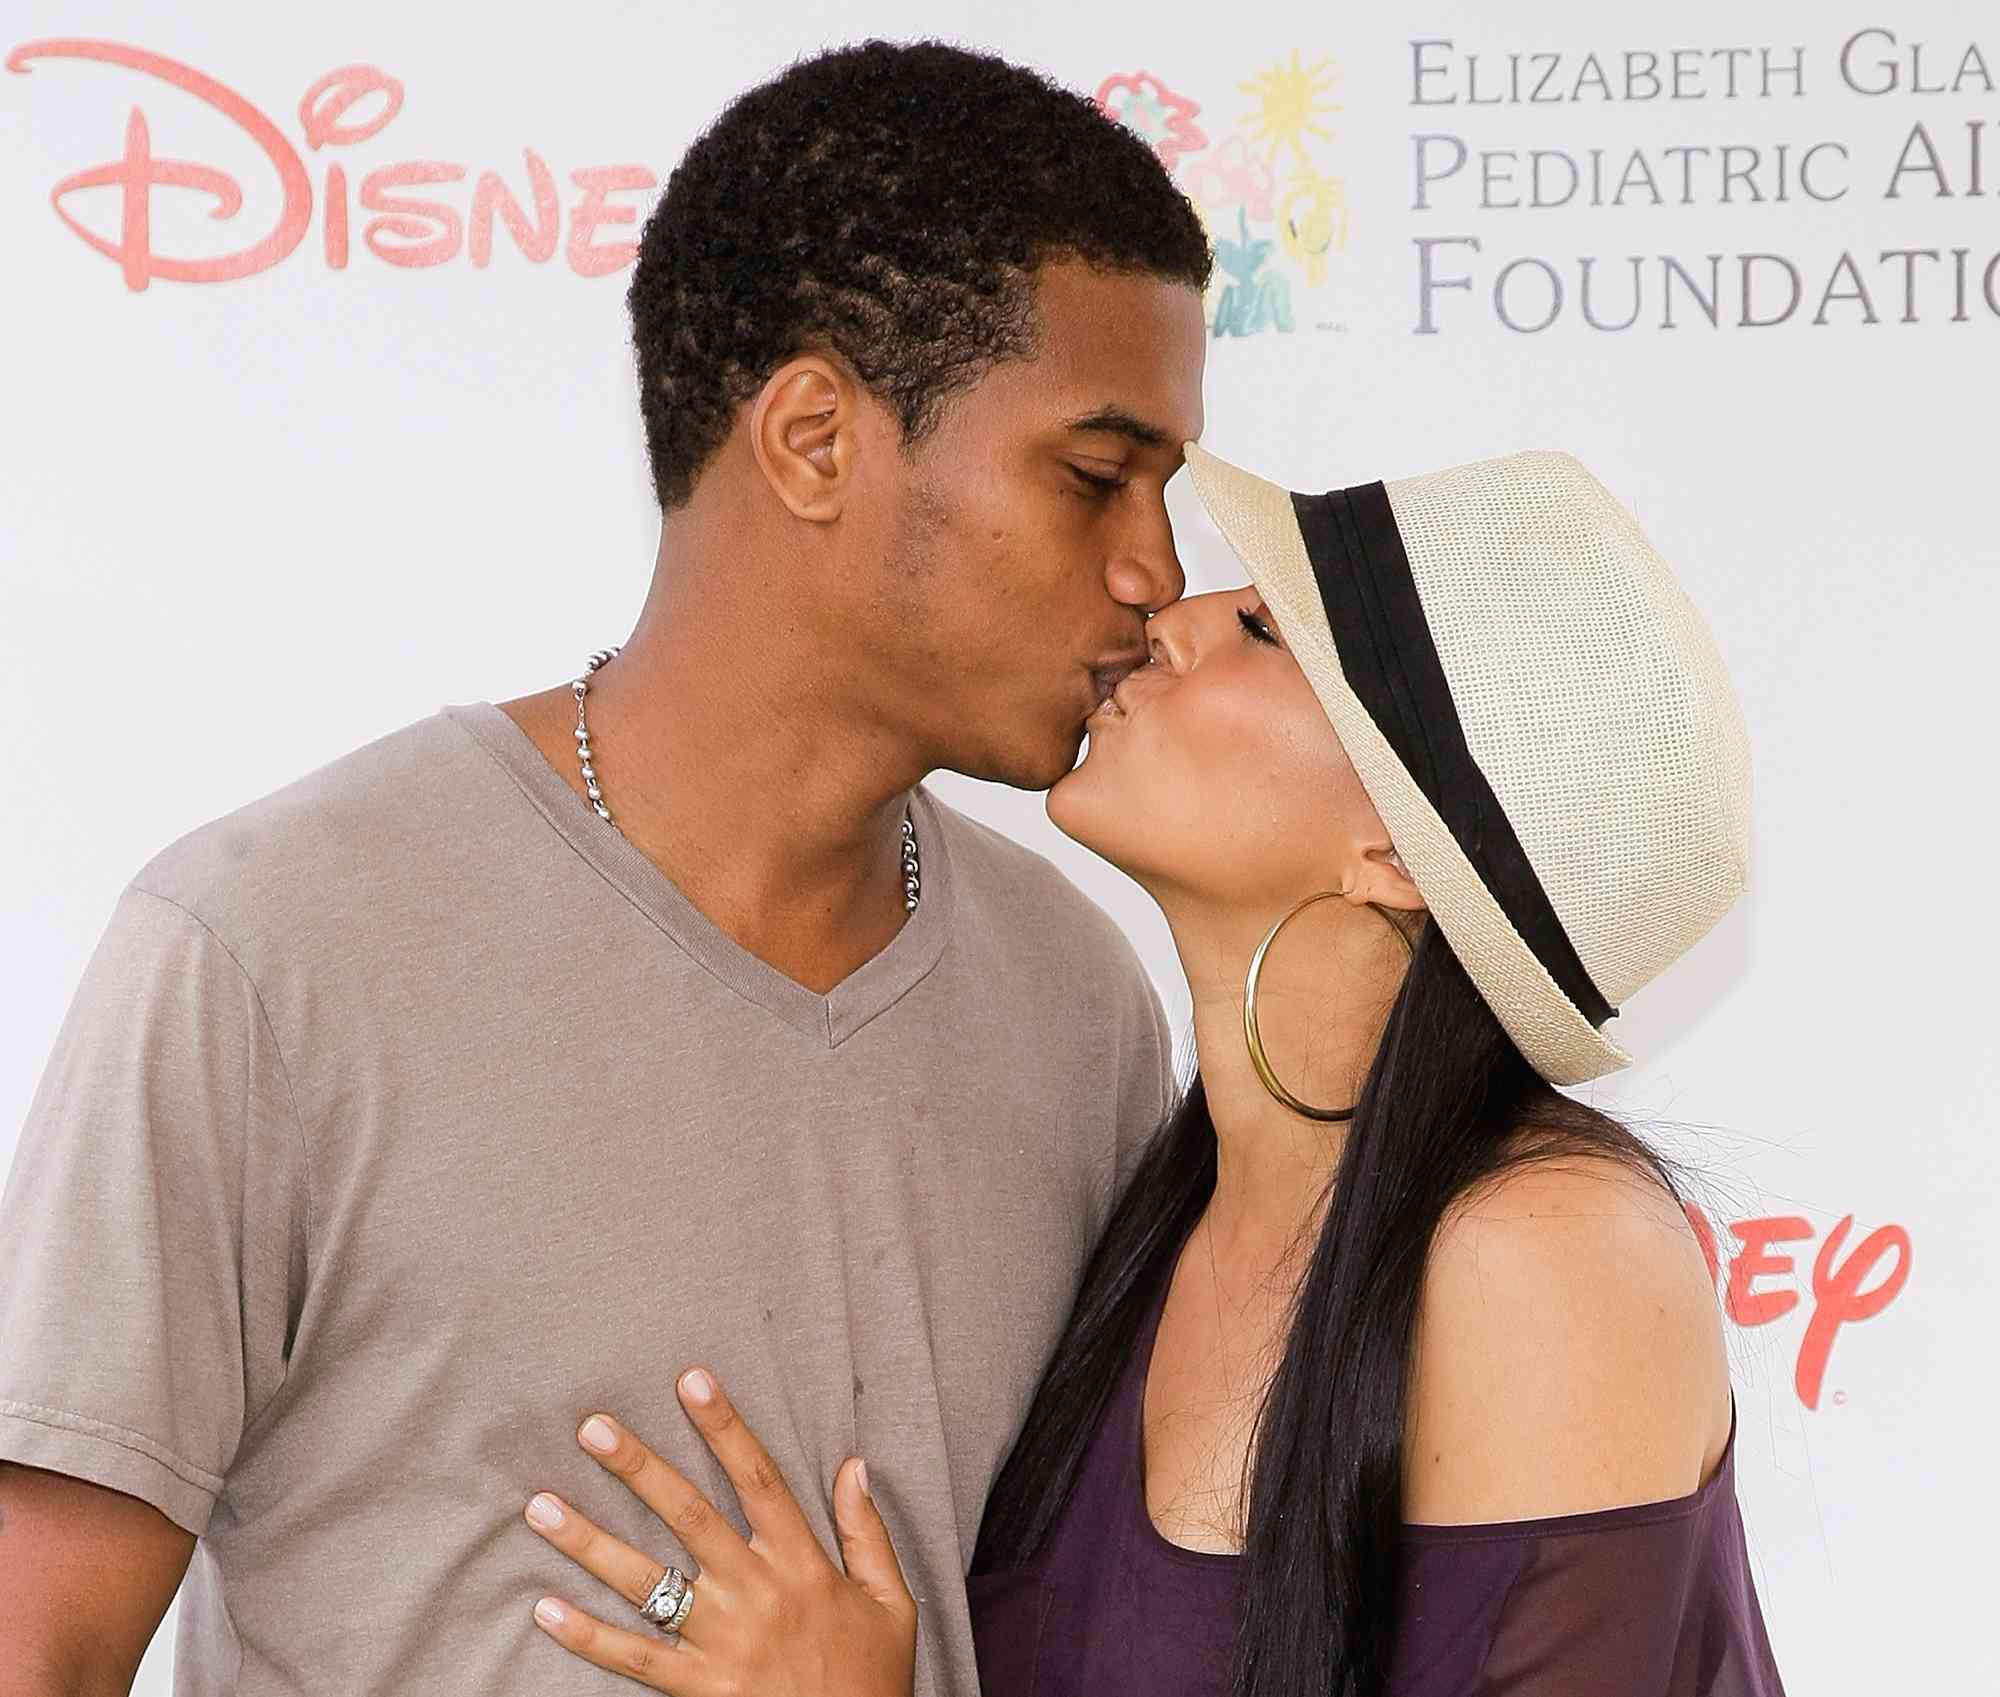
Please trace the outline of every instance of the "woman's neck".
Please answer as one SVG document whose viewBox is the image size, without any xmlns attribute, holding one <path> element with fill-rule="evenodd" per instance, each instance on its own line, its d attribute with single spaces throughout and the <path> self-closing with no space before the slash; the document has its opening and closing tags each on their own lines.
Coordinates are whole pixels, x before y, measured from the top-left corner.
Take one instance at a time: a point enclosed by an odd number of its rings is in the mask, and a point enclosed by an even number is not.
<svg viewBox="0 0 2000 1697">
<path fill-rule="evenodd" d="M 1208 1211 L 1210 1240 L 1219 1264 L 1260 1279 L 1308 1253 L 1346 1142 L 1346 1121 L 1313 1121 L 1281 1103 L 1266 1088 L 1253 1065 L 1244 1030 L 1245 980 L 1254 951 L 1290 903 L 1221 911 L 1164 903 L 1191 992 L 1200 1071 L 1217 1140 L 1217 1183 Z M 1375 1054 L 1387 1012 L 1407 966 L 1408 952 L 1387 921 L 1372 910 L 1329 901 L 1306 911 L 1288 926 L 1265 958 L 1258 995 L 1259 1034 L 1268 1060 L 1285 1089 L 1311 1106 L 1341 1109 L 1353 1105 Z"/>
</svg>

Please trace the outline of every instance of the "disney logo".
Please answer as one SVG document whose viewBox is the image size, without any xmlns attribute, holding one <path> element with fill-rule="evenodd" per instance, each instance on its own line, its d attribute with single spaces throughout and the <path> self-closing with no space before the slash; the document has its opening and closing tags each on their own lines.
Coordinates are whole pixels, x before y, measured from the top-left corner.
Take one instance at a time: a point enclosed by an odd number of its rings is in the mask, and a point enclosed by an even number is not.
<svg viewBox="0 0 2000 1697">
<path fill-rule="evenodd" d="M 24 75 L 37 60 L 70 59 L 120 66 L 190 94 L 236 125 L 269 160 L 279 186 L 280 208 L 274 225 L 253 242 L 216 257 L 179 257 L 157 253 L 152 244 L 152 198 L 155 188 L 190 190 L 210 197 L 210 218 L 229 221 L 243 210 L 244 188 L 226 172 L 201 162 L 157 156 L 146 111 L 136 104 L 127 119 L 122 156 L 63 178 L 51 191 L 51 203 L 64 224 L 93 249 L 120 264 L 128 289 L 143 291 L 153 279 L 214 284 L 247 277 L 279 264 L 298 248 L 312 226 L 316 190 L 305 160 L 273 121 L 240 94 L 192 67 L 142 49 L 105 41 L 54 38 L 21 45 L 6 56 L 6 69 Z M 475 181 L 466 215 L 453 201 L 402 192 L 460 182 L 469 174 L 464 164 L 419 159 L 380 166 L 363 174 L 355 198 L 368 218 L 361 241 L 380 261 L 403 268 L 436 267 L 467 251 L 475 268 L 490 263 L 496 218 L 527 260 L 546 264 L 562 239 L 562 212 L 555 176 L 534 149 L 523 149 L 531 210 L 523 206 L 498 171 L 484 170 Z M 377 67 L 359 63 L 328 71 L 299 100 L 298 117 L 307 151 L 349 148 L 377 136 L 403 109 L 404 85 Z M 571 271 L 586 278 L 611 274 L 630 264 L 637 250 L 631 242 L 598 239 L 605 227 L 633 224 L 639 209 L 610 197 L 655 188 L 653 172 L 633 163 L 574 169 L 564 257 Z M 322 247 L 329 269 L 344 270 L 350 259 L 350 195 L 346 165 L 331 159 L 324 171 Z M 118 238 L 110 240 L 78 221 L 64 202 L 78 191 L 106 186 L 122 191 Z M 378 103 L 365 116 L 354 113 L 366 103 Z"/>
<path fill-rule="evenodd" d="M 1886 1223 L 1865 1235 L 1842 1260 L 1842 1251 L 1855 1220 L 1852 1214 L 1842 1217 L 1823 1240 L 1814 1258 L 1809 1281 L 1813 1303 L 1796 1362 L 1794 1383 L 1798 1397 L 1807 1409 L 1817 1409 L 1833 1344 L 1842 1326 L 1878 1316 L 1902 1291 L 1910 1272 L 1911 1240 L 1904 1226 Z M 1773 1322 L 1798 1306 L 1802 1298 L 1796 1289 L 1756 1289 L 1757 1279 L 1795 1274 L 1792 1256 L 1774 1252 L 1775 1245 L 1812 1240 L 1815 1228 L 1803 1216 L 1765 1216 L 1734 1222 L 1728 1229 L 1737 1246 L 1728 1259 L 1722 1294 L 1723 1311 L 1736 1323 L 1749 1328 Z M 1715 1227 L 1692 1203 L 1685 1210 L 1701 1245 L 1712 1283 L 1722 1277 L 1724 1268 Z M 1891 1262 L 1872 1286 L 1867 1280 L 1885 1260 Z"/>
</svg>

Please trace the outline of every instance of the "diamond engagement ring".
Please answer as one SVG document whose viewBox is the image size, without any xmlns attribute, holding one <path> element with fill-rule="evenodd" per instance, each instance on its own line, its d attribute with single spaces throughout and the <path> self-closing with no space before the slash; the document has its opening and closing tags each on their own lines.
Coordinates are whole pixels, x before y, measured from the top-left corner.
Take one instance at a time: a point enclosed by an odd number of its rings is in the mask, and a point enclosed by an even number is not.
<svg viewBox="0 0 2000 1697">
<path fill-rule="evenodd" d="M 677 1567 L 669 1566 L 639 1609 L 642 1616 L 668 1634 L 680 1634 L 695 1602 L 692 1583 L 684 1572 Z"/>
</svg>

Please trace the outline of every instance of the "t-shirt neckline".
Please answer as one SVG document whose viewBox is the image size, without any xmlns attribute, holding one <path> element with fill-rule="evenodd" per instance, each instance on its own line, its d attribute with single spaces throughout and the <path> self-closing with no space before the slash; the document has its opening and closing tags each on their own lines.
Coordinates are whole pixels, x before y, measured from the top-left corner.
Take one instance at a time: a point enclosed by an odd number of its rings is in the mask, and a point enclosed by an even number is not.
<svg viewBox="0 0 2000 1697">
<path fill-rule="evenodd" d="M 444 707 L 442 715 L 468 733 L 502 768 L 541 815 L 600 876 L 698 964 L 740 996 L 833 1049 L 891 1007 L 927 976 L 943 955 L 956 902 L 954 870 L 941 807 L 921 784 L 907 795 L 921 853 L 922 896 L 917 908 L 885 947 L 823 995 L 797 982 L 732 939 L 614 826 L 601 819 L 553 768 L 530 737 L 497 705 L 485 701 Z"/>
</svg>

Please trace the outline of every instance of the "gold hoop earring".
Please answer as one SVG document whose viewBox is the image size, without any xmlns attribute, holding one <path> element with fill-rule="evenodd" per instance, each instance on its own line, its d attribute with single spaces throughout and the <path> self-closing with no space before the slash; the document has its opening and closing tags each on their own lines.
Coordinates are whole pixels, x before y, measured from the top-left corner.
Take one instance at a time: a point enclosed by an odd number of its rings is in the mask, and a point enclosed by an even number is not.
<svg viewBox="0 0 2000 1697">
<path fill-rule="evenodd" d="M 1317 1108 L 1303 1102 L 1284 1086 L 1275 1074 L 1262 1045 L 1257 1016 L 1257 999 L 1262 967 L 1269 950 L 1283 928 L 1307 908 L 1328 899 L 1344 899 L 1345 891 L 1329 891 L 1316 894 L 1298 903 L 1271 928 L 1254 953 L 1246 979 L 1244 1015 L 1245 1038 L 1256 1074 L 1270 1095 L 1282 1105 L 1308 1119 L 1322 1123 L 1348 1121 L 1354 1116 L 1354 1105 L 1337 1109 Z M 1403 924 L 1377 903 L 1368 904 L 1382 916 L 1413 957 L 1414 945 Z"/>
</svg>

